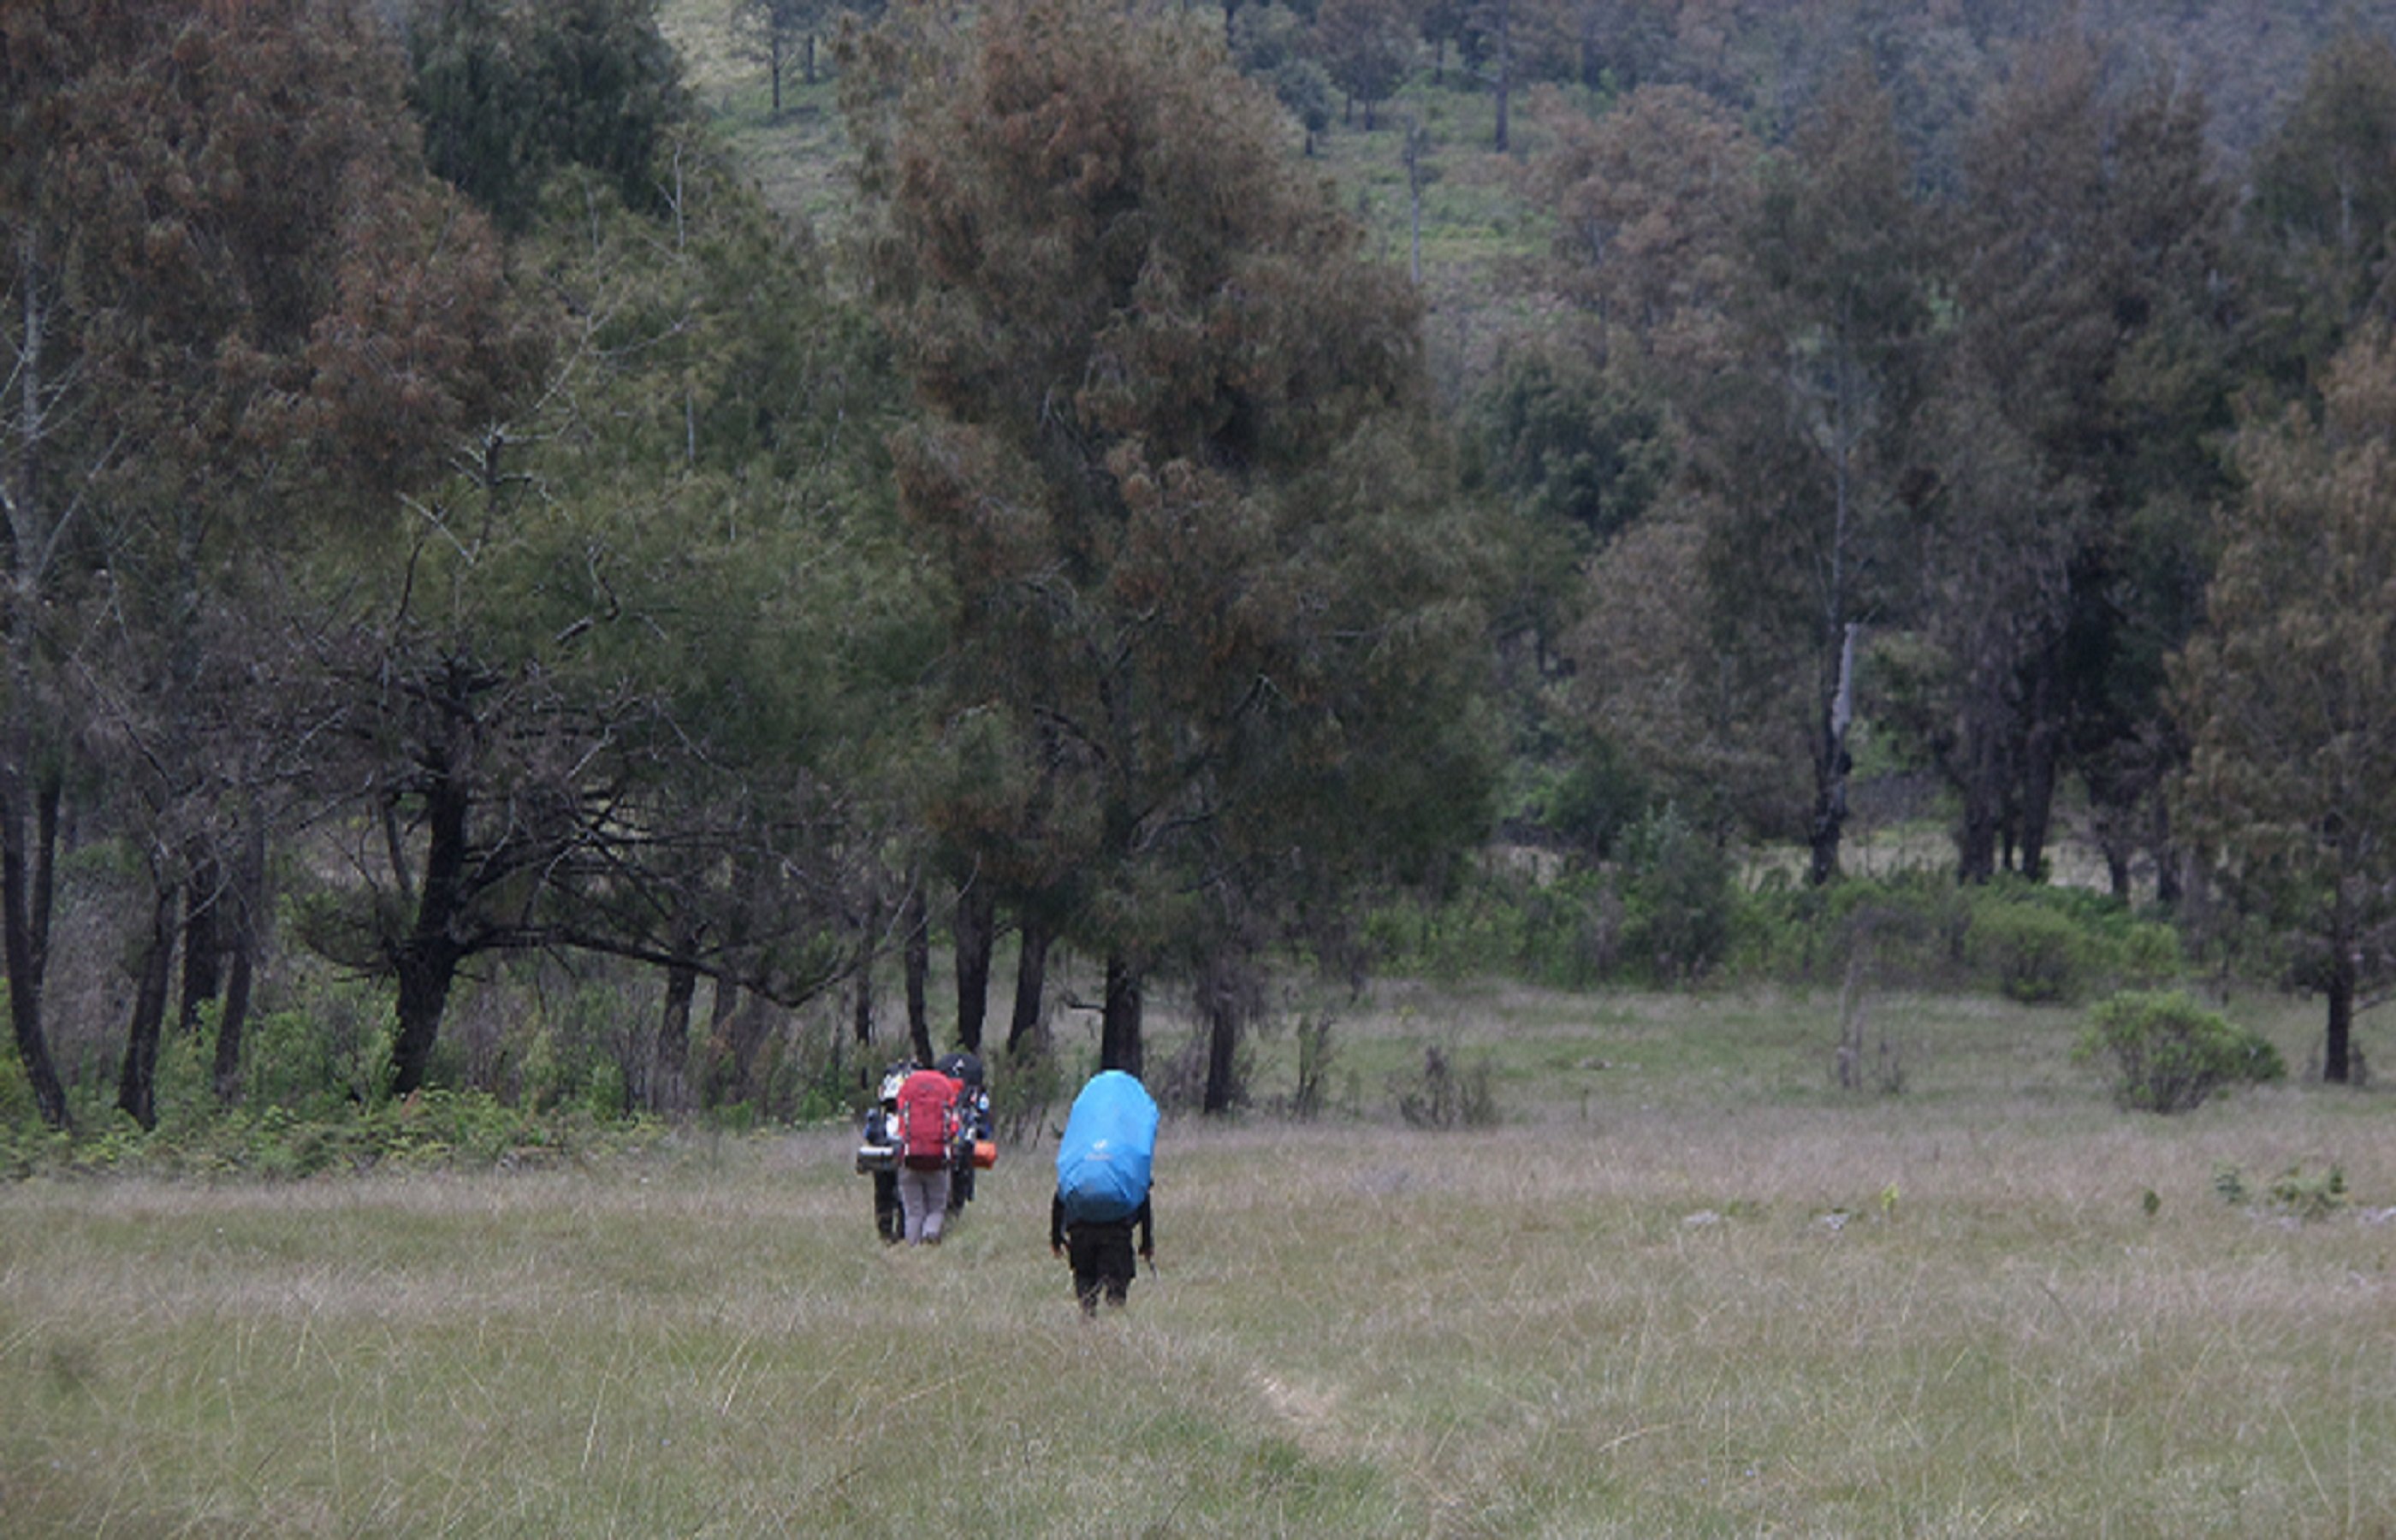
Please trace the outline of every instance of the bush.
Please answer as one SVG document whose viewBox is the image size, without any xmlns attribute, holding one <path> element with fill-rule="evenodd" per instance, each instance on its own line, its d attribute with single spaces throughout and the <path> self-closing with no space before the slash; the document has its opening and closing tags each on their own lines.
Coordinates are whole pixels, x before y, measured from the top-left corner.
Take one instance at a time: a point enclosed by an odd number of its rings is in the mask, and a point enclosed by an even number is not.
<svg viewBox="0 0 2396 1540">
<path fill-rule="evenodd" d="M 1978 906 L 1972 922 L 1972 950 L 2006 997 L 2028 1004 L 2066 1002 L 2078 995 L 2086 974 L 2089 949 L 2081 927 L 2070 917 L 2048 908 L 2029 903 L 2000 900 Z"/>
<path fill-rule="evenodd" d="M 2217 1088 L 2232 1083 L 2272 1082 L 2285 1077 L 2285 1065 L 2275 1048 L 2260 1035 L 2201 1006 L 2182 991 L 2124 991 L 2096 1005 L 2073 1055 L 2077 1063 L 2110 1059 L 2113 1067 L 2113 1095 L 2123 1109 L 2169 1113 L 2195 1109 Z"/>
<path fill-rule="evenodd" d="M 1623 837 L 1623 864 L 1628 873 L 1622 949 L 1659 984 L 1669 986 L 1697 981 L 1716 969 L 1728 950 L 1737 896 L 1731 862 L 1719 843 L 1670 805 L 1636 823 Z"/>
</svg>

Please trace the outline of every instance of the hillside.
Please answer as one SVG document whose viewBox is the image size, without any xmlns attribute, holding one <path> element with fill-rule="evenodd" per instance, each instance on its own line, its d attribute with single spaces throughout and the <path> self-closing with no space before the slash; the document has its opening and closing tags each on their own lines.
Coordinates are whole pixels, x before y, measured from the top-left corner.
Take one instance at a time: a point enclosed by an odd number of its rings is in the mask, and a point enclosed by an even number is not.
<svg viewBox="0 0 2396 1540">
<path fill-rule="evenodd" d="M 1926 7 L 1927 17 L 1874 17 L 1875 7 L 1834 0 L 1699 6 L 1656 0 L 1587 0 L 1534 14 L 1504 153 L 1491 149 L 1497 110 L 1484 59 L 1469 60 L 1473 35 L 1421 51 L 1368 132 L 1352 103 L 1311 142 L 1293 120 L 1290 142 L 1316 160 L 1339 200 L 1360 213 L 1385 259 L 1411 264 L 1418 233 L 1404 161 L 1409 127 L 1427 136 L 1419 224 L 1420 278 L 1430 305 L 1429 342 L 1452 406 L 1460 406 L 1506 337 L 1542 331 L 1553 299 L 1534 260 L 1548 252 L 1553 219 L 1527 196 L 1523 172 L 1551 142 L 1533 99 L 1542 92 L 1593 116 L 1635 84 L 1685 84 L 1721 101 L 1770 140 L 1785 135 L 1842 49 L 1868 47 L 1895 84 L 1925 181 L 1950 184 L 1958 135 L 2017 48 L 2054 32 L 2067 8 L 2109 42 L 2109 66 L 2119 77 L 2159 69 L 2204 100 L 2217 154 L 2234 172 L 2286 111 L 2316 53 L 2347 29 L 2396 33 L 2396 0 L 2261 5 L 2203 0 L 2162 14 L 2136 0 L 2075 5 L 2030 0 L 1967 7 Z M 818 46 L 815 81 L 790 68 L 780 116 L 774 115 L 765 67 L 735 45 L 721 0 L 660 0 L 659 24 L 683 57 L 693 86 L 771 202 L 836 236 L 845 202 L 831 33 Z"/>
</svg>

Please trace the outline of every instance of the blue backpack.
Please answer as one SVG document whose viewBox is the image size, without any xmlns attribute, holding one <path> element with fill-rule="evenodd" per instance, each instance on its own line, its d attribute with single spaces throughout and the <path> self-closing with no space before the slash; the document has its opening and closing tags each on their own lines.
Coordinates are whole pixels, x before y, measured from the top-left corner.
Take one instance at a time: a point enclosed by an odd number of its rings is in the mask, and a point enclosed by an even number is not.
<svg viewBox="0 0 2396 1540">
<path fill-rule="evenodd" d="M 1120 1070 L 1105 1070 L 1093 1077 L 1075 1097 L 1057 1155 L 1058 1191 L 1067 1223 L 1123 1220 L 1134 1214 L 1148 1197 L 1159 1114 L 1155 1102 L 1137 1077 Z"/>
</svg>

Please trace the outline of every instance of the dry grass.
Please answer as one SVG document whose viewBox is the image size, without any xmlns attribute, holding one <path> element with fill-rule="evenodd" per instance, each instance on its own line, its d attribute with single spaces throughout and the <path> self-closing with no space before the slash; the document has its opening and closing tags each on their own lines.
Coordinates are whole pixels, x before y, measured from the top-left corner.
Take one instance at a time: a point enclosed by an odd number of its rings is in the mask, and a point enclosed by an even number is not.
<svg viewBox="0 0 2396 1540">
<path fill-rule="evenodd" d="M 877 1246 L 840 1129 L 688 1147 L 630 1168 L 480 1177 L 372 1177 L 289 1186 L 31 1183 L 0 1195 L 0 1526 L 12 1534 L 1120 1533 L 2361 1535 L 2396 1533 L 2396 1153 L 2384 1094 L 2280 1088 L 2168 1121 L 2114 1114 L 2093 1085 L 2021 1069 L 2060 1057 L 2071 1018 L 1965 1003 L 1913 1002 L 1941 1070 L 1924 1095 L 1848 1100 L 1794 1086 L 1812 1035 L 1805 1001 L 1576 1000 L 1495 990 L 1449 998 L 1411 992 L 1346 1025 L 1348 1051 L 1402 1060 L 1421 1033 L 1465 1034 L 1498 1065 L 1515 1115 L 1499 1128 L 1420 1134 L 1375 1115 L 1167 1129 L 1158 1186 L 1162 1263 L 1121 1316 L 1084 1324 L 1045 1245 L 1045 1150 L 1010 1149 L 947 1247 L 906 1255 Z M 2349 1204 L 2309 1224 L 2216 1194 L 2216 1170 L 2238 1166 L 2255 1189 L 2296 1164 L 2346 1171 Z M 1570 1045 L 1594 1089 L 1533 1072 Z"/>
</svg>

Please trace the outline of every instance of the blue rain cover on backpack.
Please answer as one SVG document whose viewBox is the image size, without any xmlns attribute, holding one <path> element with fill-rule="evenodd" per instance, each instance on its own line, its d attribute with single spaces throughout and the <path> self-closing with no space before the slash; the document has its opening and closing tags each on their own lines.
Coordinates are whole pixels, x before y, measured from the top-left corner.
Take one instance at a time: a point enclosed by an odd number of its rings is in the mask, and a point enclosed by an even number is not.
<svg viewBox="0 0 2396 1540">
<path fill-rule="evenodd" d="M 1135 1213 L 1148 1195 L 1159 1115 L 1158 1107 L 1138 1079 L 1122 1070 L 1104 1070 L 1094 1076 L 1075 1097 L 1057 1155 L 1058 1188 L 1067 1223 L 1124 1219 Z"/>
</svg>

